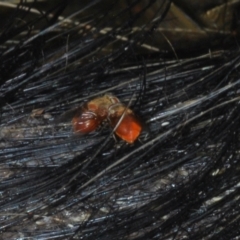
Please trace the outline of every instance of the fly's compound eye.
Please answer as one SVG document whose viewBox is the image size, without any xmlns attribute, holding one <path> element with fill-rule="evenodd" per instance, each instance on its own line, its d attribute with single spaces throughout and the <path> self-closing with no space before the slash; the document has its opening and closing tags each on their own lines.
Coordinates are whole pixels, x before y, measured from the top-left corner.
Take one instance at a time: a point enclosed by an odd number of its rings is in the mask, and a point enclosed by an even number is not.
<svg viewBox="0 0 240 240">
<path fill-rule="evenodd" d="M 119 116 L 110 115 L 109 118 L 110 124 L 114 129 L 120 120 L 119 126 L 118 124 L 118 126 L 115 131 L 115 134 L 121 138 L 122 139 L 129 143 L 133 143 L 139 136 L 142 130 L 142 127 L 140 123 L 137 119 L 132 113 L 127 113 L 127 111 L 123 117 Z"/>
<path fill-rule="evenodd" d="M 96 130 L 101 123 L 102 121 L 95 113 L 87 111 L 77 114 L 72 120 L 73 128 L 76 133 L 83 133 L 83 134 L 92 132 L 92 131 Z"/>
</svg>

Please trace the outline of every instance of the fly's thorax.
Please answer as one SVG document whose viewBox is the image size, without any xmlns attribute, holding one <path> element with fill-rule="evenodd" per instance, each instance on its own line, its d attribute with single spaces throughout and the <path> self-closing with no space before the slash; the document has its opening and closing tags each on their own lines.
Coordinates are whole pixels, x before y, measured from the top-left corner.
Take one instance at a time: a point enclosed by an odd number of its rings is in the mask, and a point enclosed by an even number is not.
<svg viewBox="0 0 240 240">
<path fill-rule="evenodd" d="M 110 105 L 120 103 L 119 99 L 113 95 L 109 93 L 105 95 L 104 94 L 104 98 L 108 99 L 108 100 L 110 103 Z"/>
<path fill-rule="evenodd" d="M 110 106 L 120 103 L 119 99 L 116 97 L 110 94 L 108 94 L 104 95 L 104 96 L 93 99 L 92 100 L 88 102 L 86 107 L 88 111 L 96 113 L 99 117 L 103 118 L 107 118 L 109 111 L 108 113 Z"/>
<path fill-rule="evenodd" d="M 101 97 L 93 99 L 89 103 L 88 101 L 87 107 L 89 112 L 90 111 L 96 113 L 98 116 L 102 118 L 106 118 L 108 113 L 108 108 L 111 103 L 108 99 Z"/>
<path fill-rule="evenodd" d="M 124 105 L 121 103 L 115 103 L 117 104 L 112 104 L 108 109 L 108 117 L 119 117 L 123 114 L 133 114 L 132 110 L 128 108 Z"/>
</svg>

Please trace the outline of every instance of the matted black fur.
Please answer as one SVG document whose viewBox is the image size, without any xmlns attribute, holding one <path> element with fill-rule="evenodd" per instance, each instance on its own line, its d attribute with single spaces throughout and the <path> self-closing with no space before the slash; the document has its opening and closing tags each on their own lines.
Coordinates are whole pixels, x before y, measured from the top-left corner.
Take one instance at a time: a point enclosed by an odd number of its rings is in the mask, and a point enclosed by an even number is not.
<svg viewBox="0 0 240 240">
<path fill-rule="evenodd" d="M 239 135 L 240 115 L 240 59 L 238 47 L 226 41 L 223 49 L 217 43 L 214 50 L 202 47 L 197 52 L 197 46 L 191 51 L 186 45 L 177 59 L 171 48 L 166 51 L 160 47 L 157 51 L 156 33 L 170 10 L 171 2 L 166 0 L 156 1 L 122 1 L 92 0 L 74 4 L 69 1 L 29 2 L 11 3 L 0 6 L 4 12 L 1 26 L 0 47 L 0 100 L 1 114 L 0 137 L 0 223 L 1 239 L 102 239 L 195 239 L 239 239 L 240 192 Z M 93 133 L 79 136 L 73 133 L 71 122 L 72 113 L 88 100 L 109 92 L 114 94 L 137 114 L 144 127 L 142 134 L 134 144 L 128 144 L 115 136 L 109 127 L 102 126 Z"/>
</svg>

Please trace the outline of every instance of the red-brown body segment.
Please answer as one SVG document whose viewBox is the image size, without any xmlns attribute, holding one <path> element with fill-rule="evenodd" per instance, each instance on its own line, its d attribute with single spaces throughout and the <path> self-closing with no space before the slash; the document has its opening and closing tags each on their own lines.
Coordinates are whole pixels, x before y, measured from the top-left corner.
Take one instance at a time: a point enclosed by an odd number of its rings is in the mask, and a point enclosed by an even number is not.
<svg viewBox="0 0 240 240">
<path fill-rule="evenodd" d="M 86 112 L 83 111 L 80 115 L 76 115 L 72 120 L 73 128 L 76 133 L 81 133 L 86 134 L 84 133 L 89 133 L 97 129 L 97 128 L 101 122 L 101 120 L 95 113 L 86 111 Z"/>
<path fill-rule="evenodd" d="M 109 95 L 105 95 L 102 97 L 100 97 L 93 99 L 84 105 L 77 113 L 72 120 L 73 128 L 76 133 L 82 133 L 84 134 L 89 133 L 97 129 L 103 121 L 107 119 L 108 111 L 109 107 L 119 101 L 116 97 Z"/>
<path fill-rule="evenodd" d="M 119 137 L 129 143 L 133 143 L 139 136 L 142 130 L 142 127 L 138 120 L 132 115 L 127 115 L 125 116 L 124 116 L 119 125 L 116 129 L 115 132 Z M 111 124 L 113 128 L 116 126 L 121 118 L 122 117 L 117 117 L 119 118 L 115 118 L 111 119 Z"/>
<path fill-rule="evenodd" d="M 100 97 L 93 99 L 84 105 L 78 113 L 74 117 L 72 120 L 73 128 L 75 132 L 84 134 L 89 133 L 97 129 L 103 121 L 108 120 L 111 127 L 115 128 L 115 134 L 125 141 L 129 143 L 133 143 L 139 136 L 142 130 L 142 126 L 135 116 L 133 112 L 128 108 L 122 104 L 120 102 L 118 98 L 109 94 L 107 94 L 102 97 Z"/>
<path fill-rule="evenodd" d="M 121 104 L 115 104 L 117 105 L 112 105 L 110 109 L 109 110 L 109 115 L 108 117 L 110 124 L 114 129 L 117 125 L 117 127 L 115 130 L 115 134 L 117 135 L 122 139 L 129 143 L 133 143 L 139 136 L 142 130 L 142 128 L 141 124 L 137 119 L 132 111 L 128 108 Z"/>
</svg>

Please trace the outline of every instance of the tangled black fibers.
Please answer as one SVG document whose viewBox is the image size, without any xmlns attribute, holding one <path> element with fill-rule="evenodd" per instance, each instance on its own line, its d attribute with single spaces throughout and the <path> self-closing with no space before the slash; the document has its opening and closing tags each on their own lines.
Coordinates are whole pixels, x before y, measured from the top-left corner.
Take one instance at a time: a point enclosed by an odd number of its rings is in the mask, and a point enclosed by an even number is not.
<svg viewBox="0 0 240 240">
<path fill-rule="evenodd" d="M 69 9 L 68 1 L 30 2 L 21 1 L 17 4 L 3 1 L 0 6 L 3 12 L 0 41 L 0 105 L 1 109 L 0 144 L 0 223 L 1 239 L 139 239 L 239 239 L 240 188 L 239 142 L 240 104 L 240 58 L 238 48 L 226 41 L 223 49 L 216 44 L 215 50 L 200 47 L 190 52 L 188 46 L 178 48 L 182 55 L 177 57 L 175 49 L 163 34 L 162 37 L 171 50 L 164 51 L 157 43 L 156 33 L 170 11 L 176 6 L 169 1 L 119 1 L 93 0 L 74 5 Z M 112 131 L 103 124 L 95 132 L 80 136 L 73 134 L 71 123 L 71 111 L 90 99 L 110 92 L 115 95 L 137 113 L 144 126 L 142 134 L 134 144 L 128 144 L 113 135 Z"/>
</svg>

